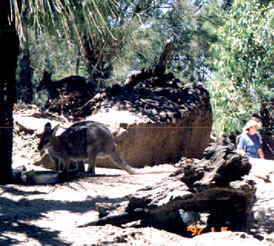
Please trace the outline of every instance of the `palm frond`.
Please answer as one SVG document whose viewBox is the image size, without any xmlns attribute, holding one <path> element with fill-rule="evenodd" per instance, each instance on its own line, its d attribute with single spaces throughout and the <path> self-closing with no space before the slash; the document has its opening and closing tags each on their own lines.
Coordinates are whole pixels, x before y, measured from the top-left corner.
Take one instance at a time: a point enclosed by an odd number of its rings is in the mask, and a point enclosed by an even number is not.
<svg viewBox="0 0 274 246">
<path fill-rule="evenodd" d="M 106 37 L 116 39 L 111 29 L 111 22 L 113 22 L 123 14 L 121 9 L 119 9 L 119 5 L 117 0 L 49 0 L 27 0 L 22 2 L 22 14 L 19 15 L 18 0 L 10 0 L 13 6 L 13 12 L 12 14 L 15 19 L 18 32 L 22 38 L 23 36 L 22 21 L 27 21 L 29 25 L 33 27 L 38 32 L 43 32 L 47 31 L 59 36 L 64 34 L 72 36 L 81 32 L 88 33 L 95 33 Z"/>
</svg>

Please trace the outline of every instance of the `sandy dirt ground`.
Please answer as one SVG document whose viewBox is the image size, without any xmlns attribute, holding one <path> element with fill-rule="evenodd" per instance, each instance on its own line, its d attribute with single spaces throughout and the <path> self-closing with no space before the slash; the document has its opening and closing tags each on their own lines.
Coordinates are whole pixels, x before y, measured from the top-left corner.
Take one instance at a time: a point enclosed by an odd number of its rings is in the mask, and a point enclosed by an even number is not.
<svg viewBox="0 0 274 246">
<path fill-rule="evenodd" d="M 176 169 L 173 165 L 166 164 L 155 167 L 147 167 L 142 170 L 149 171 L 167 171 L 167 173 L 137 175 L 131 176 L 122 170 L 102 168 L 96 168 L 96 177 L 84 177 L 74 181 L 53 185 L 12 185 L 0 186 L 0 245 L 21 245 L 25 246 L 48 245 L 124 245 L 179 245 L 184 238 L 180 236 L 152 228 L 121 228 L 109 225 L 92 227 L 78 228 L 78 226 L 89 222 L 98 218 L 99 213 L 98 210 L 101 206 L 113 208 L 117 207 L 124 203 L 128 200 L 128 196 L 137 190 L 160 181 Z M 27 130 L 41 125 L 40 118 L 23 121 L 20 116 L 29 112 L 25 107 L 21 110 L 17 108 L 16 121 L 26 125 L 27 129 L 20 127 L 16 124 L 14 131 L 13 164 L 14 169 L 23 166 L 29 171 L 34 170 L 46 170 L 38 166 L 32 164 L 41 157 L 37 149 L 38 141 L 38 133 Z M 31 108 L 29 113 L 33 114 L 33 108 Z"/>
<path fill-rule="evenodd" d="M 81 228 L 77 227 L 98 218 L 100 207 L 107 207 L 114 208 L 126 203 L 129 195 L 146 186 L 160 182 L 172 172 L 176 170 L 175 165 L 167 164 L 151 167 L 147 167 L 142 170 L 147 172 L 152 171 L 165 171 L 165 173 L 134 175 L 129 175 L 124 171 L 116 169 L 96 168 L 96 177 L 84 177 L 74 181 L 53 185 L 12 185 L 0 186 L 0 245 L 15 245 L 30 246 L 51 245 L 55 246 L 70 245 L 83 246 L 120 245 L 147 246 L 145 245 L 165 246 L 189 244 L 191 239 L 187 239 L 175 234 L 170 233 L 152 228 L 135 228 L 128 225 L 122 228 L 109 225 L 103 226 L 93 226 Z M 32 165 L 35 159 L 40 158 L 37 149 L 38 138 L 36 133 L 25 132 L 15 127 L 14 137 L 13 168 L 23 165 L 28 170 L 40 170 L 43 168 Z"/>
<path fill-rule="evenodd" d="M 169 245 L 179 245 L 179 241 L 184 239 L 182 237 L 155 229 L 151 228 L 121 228 L 108 225 L 102 227 L 98 226 L 94 227 L 78 228 L 78 226 L 86 223 L 98 218 L 98 205 L 103 204 L 106 206 L 114 207 L 126 201 L 128 195 L 145 186 L 158 182 L 169 174 L 167 173 L 161 174 L 129 175 L 122 170 L 101 168 L 97 168 L 97 176 L 81 178 L 76 181 L 53 185 L 8 185 L 0 187 L 1 200 L 0 205 L 1 224 L 0 231 L 0 245 Z M 162 170 L 171 171 L 175 168 L 170 165 L 163 165 L 151 168 L 149 167 L 143 170 L 153 170 L 157 171 Z M 156 239 L 154 235 L 158 235 Z"/>
</svg>

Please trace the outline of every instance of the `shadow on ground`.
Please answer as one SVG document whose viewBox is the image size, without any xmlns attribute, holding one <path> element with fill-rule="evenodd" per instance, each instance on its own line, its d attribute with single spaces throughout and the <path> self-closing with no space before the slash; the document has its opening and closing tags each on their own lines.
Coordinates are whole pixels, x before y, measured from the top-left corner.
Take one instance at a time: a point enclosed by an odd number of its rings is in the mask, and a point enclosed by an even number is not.
<svg viewBox="0 0 274 246">
<path fill-rule="evenodd" d="M 20 240 L 18 239 L 18 235 L 22 234 L 22 239 L 26 241 L 26 245 L 28 245 L 28 240 L 32 239 L 38 242 L 42 245 L 71 245 L 71 243 L 66 242 L 58 236 L 61 231 L 53 230 L 49 228 L 43 228 L 38 225 L 34 225 L 33 221 L 41 219 L 49 212 L 56 211 L 68 211 L 72 213 L 84 213 L 95 209 L 96 203 L 104 202 L 105 203 L 112 203 L 121 202 L 127 198 L 123 198 L 111 199 L 112 198 L 98 196 L 84 201 L 65 201 L 42 199 L 33 199 L 33 196 L 40 195 L 44 195 L 48 194 L 47 192 L 33 191 L 23 191 L 16 187 L 7 185 L 8 186 L 0 186 L 0 217 L 1 221 L 0 225 L 0 245 L 18 245 L 23 243 L 20 236 Z M 23 198 L 17 200 L 18 196 L 22 196 Z M 4 197 L 5 194 L 8 197 Z"/>
</svg>

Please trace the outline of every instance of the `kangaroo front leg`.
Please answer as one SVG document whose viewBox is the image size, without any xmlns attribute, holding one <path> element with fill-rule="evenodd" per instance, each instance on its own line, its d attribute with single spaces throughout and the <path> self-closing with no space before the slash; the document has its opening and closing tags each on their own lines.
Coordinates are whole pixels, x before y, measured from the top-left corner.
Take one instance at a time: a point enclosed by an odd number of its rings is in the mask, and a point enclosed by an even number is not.
<svg viewBox="0 0 274 246">
<path fill-rule="evenodd" d="M 63 165 L 61 161 L 62 160 L 56 159 L 55 164 L 56 162 L 56 169 L 58 172 L 63 170 L 62 164 Z"/>
<path fill-rule="evenodd" d="M 61 171 L 61 160 L 60 160 L 57 158 L 55 158 L 50 155 L 48 155 L 49 157 L 50 162 L 54 164 L 55 167 L 54 167 L 57 172 L 60 171 Z"/>
<path fill-rule="evenodd" d="M 115 165 L 121 169 L 125 170 L 126 171 L 130 174 L 137 174 L 137 171 L 129 165 L 124 161 L 121 158 L 116 151 L 114 151 L 110 153 L 109 154 L 113 160 Z"/>
<path fill-rule="evenodd" d="M 85 172 L 85 165 L 83 161 L 78 161 L 77 163 L 78 171 L 81 172 Z"/>
<path fill-rule="evenodd" d="M 85 171 L 84 162 L 82 161 L 75 161 L 70 163 L 70 168 L 72 171 L 83 172 Z"/>
<path fill-rule="evenodd" d="M 69 159 L 65 159 L 63 162 L 63 169 L 64 173 L 69 173 L 70 165 L 71 163 Z"/>
</svg>

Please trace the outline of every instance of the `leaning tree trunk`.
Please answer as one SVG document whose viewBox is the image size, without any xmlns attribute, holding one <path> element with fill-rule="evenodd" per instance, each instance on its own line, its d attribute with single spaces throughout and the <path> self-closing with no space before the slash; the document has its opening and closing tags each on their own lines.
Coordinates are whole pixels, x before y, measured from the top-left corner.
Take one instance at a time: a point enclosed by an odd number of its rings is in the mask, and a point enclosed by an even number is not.
<svg viewBox="0 0 274 246">
<path fill-rule="evenodd" d="M 6 0 L 4 1 L 2 0 L 0 4 L 0 55 L 1 53 L 0 62 L 0 184 L 6 184 L 11 182 L 12 172 L 12 158 L 13 126 L 13 106 L 15 101 L 16 95 L 16 71 L 17 61 L 19 50 L 19 41 L 14 22 L 9 19 L 11 10 L 10 1 Z"/>
<path fill-rule="evenodd" d="M 112 64 L 109 62 L 104 61 L 104 51 L 102 45 L 99 46 L 98 42 L 94 41 L 90 38 L 85 35 L 82 39 L 81 42 L 82 51 L 89 76 L 90 82 L 93 83 L 97 84 L 100 80 L 104 80 L 110 77 L 113 69 Z"/>
<path fill-rule="evenodd" d="M 24 31 L 26 40 L 24 49 L 22 51 L 22 57 L 19 62 L 20 69 L 19 78 L 19 89 L 17 86 L 17 98 L 21 99 L 22 101 L 23 102 L 28 104 L 32 103 L 33 97 L 33 86 L 32 81 L 33 73 L 33 69 L 31 65 L 30 51 L 29 46 L 29 37 L 27 27 Z M 18 93 L 19 91 L 20 89 L 20 94 Z"/>
<path fill-rule="evenodd" d="M 21 99 L 22 101 L 23 102 L 29 104 L 32 102 L 33 98 L 33 87 L 32 82 L 33 70 L 31 66 L 30 55 L 29 49 L 27 48 L 26 47 L 23 51 L 23 55 L 22 58 L 19 63 L 20 69 L 19 77 L 20 85 L 20 94 L 19 96 L 17 92 L 17 98 Z"/>
</svg>

